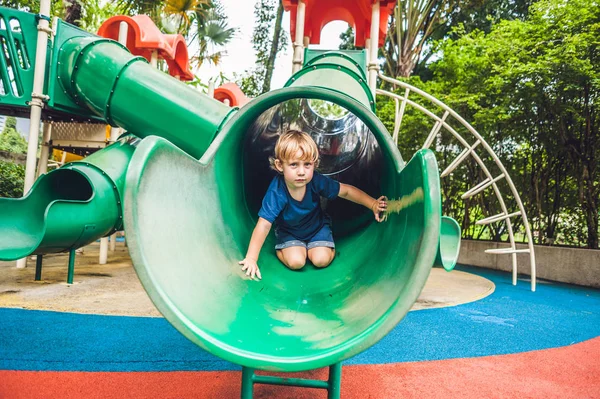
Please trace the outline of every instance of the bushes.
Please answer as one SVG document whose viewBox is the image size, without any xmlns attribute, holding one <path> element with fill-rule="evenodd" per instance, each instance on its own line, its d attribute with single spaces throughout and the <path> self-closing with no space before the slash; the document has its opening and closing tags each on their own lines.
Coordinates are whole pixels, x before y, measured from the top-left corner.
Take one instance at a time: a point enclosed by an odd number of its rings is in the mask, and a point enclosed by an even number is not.
<svg viewBox="0 0 600 399">
<path fill-rule="evenodd" d="M 20 165 L 2 161 L 0 161 L 0 197 L 6 197 L 17 198 L 23 196 L 23 191 L 25 172 L 25 167 Z"/>
</svg>

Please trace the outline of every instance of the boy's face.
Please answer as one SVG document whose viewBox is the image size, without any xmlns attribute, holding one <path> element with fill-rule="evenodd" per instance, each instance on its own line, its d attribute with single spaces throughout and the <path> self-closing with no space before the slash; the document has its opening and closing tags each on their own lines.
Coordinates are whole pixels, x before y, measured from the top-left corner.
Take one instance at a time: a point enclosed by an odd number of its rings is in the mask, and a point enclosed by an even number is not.
<svg viewBox="0 0 600 399">
<path fill-rule="evenodd" d="M 284 161 L 276 160 L 275 165 L 278 170 L 283 173 L 284 179 L 287 185 L 291 188 L 300 188 L 305 186 L 312 180 L 314 171 L 314 163 L 311 161 L 302 160 L 301 158 L 303 154 L 301 150 L 292 159 Z"/>
</svg>

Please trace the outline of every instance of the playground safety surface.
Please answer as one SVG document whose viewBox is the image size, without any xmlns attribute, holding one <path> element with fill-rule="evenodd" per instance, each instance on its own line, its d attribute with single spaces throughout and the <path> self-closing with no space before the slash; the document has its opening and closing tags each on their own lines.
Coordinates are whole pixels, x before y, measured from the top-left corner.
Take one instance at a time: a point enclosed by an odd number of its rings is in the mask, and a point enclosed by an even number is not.
<svg viewBox="0 0 600 399">
<path fill-rule="evenodd" d="M 59 311 L 64 312 L 137 316 L 161 316 L 146 294 L 134 271 L 126 248 L 123 243 L 119 243 L 114 252 L 109 252 L 109 263 L 99 266 L 99 243 L 85 247 L 83 254 L 77 254 L 74 281 L 72 285 L 66 284 L 68 254 L 45 255 L 41 281 L 34 281 L 35 271 L 35 256 L 28 261 L 28 267 L 24 269 L 17 269 L 14 262 L 0 262 L 0 307 Z M 447 273 L 441 269 L 433 269 L 430 277 L 418 301 L 413 305 L 413 310 L 456 305 L 480 299 L 492 293 L 495 287 L 492 282 L 476 275 L 461 272 Z"/>
<path fill-rule="evenodd" d="M 600 398 L 600 291 L 541 281 L 535 294 L 530 291 L 528 282 L 521 280 L 516 287 L 510 283 L 510 274 L 463 266 L 450 273 L 434 268 L 420 299 L 402 322 L 375 346 L 343 363 L 342 398 Z M 16 269 L 13 262 L 0 262 L 0 398 L 237 398 L 240 392 L 240 368 L 206 353 L 179 334 L 156 310 L 138 281 L 125 247 L 120 242 L 115 252 L 110 252 L 108 265 L 98 265 L 98 244 L 89 245 L 76 260 L 74 284 L 66 285 L 67 255 L 45 256 L 41 282 L 34 282 L 35 261 L 30 260 L 27 269 Z M 326 398 L 326 393 L 319 390 L 257 385 L 255 389 L 255 398 Z M 307 378 L 326 378 L 327 371 L 323 369 L 292 375 Z"/>
</svg>

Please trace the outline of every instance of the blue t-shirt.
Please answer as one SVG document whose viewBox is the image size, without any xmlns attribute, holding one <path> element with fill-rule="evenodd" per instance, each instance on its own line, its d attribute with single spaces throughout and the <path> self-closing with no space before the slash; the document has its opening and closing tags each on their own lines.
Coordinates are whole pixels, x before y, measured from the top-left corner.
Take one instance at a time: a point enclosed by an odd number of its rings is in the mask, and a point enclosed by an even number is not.
<svg viewBox="0 0 600 399">
<path fill-rule="evenodd" d="M 271 223 L 275 223 L 276 228 L 288 233 L 300 240 L 307 241 L 329 221 L 320 206 L 320 196 L 333 200 L 338 196 L 340 189 L 340 183 L 315 171 L 312 180 L 307 184 L 304 198 L 300 201 L 295 200 L 290 194 L 282 175 L 277 175 L 272 181 L 263 199 L 261 208 L 258 215 Z"/>
</svg>

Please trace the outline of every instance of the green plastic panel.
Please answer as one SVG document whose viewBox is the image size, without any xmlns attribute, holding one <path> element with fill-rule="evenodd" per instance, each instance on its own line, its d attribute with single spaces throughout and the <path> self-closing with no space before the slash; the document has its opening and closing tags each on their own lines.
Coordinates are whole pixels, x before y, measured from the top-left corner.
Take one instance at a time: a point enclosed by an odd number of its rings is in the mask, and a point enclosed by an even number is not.
<svg viewBox="0 0 600 399">
<path fill-rule="evenodd" d="M 337 57 L 346 59 L 359 68 L 362 72 L 360 74 L 366 77 L 367 63 L 367 54 L 366 50 L 319 50 L 306 48 L 304 51 L 304 66 L 312 64 L 322 57 Z"/>
<path fill-rule="evenodd" d="M 437 266 L 443 267 L 447 271 L 453 270 L 458 260 L 460 250 L 461 236 L 461 230 L 459 224 L 452 218 L 447 216 L 443 216 L 441 222 L 440 242 L 435 264 Z"/>
<path fill-rule="evenodd" d="M 85 106 L 75 101 L 69 92 L 61 85 L 58 73 L 62 62 L 60 58 L 65 56 L 61 49 L 67 41 L 80 40 L 82 41 L 98 39 L 98 36 L 83 30 L 77 27 L 58 19 L 55 29 L 56 33 L 53 42 L 53 49 L 51 61 L 49 67 L 49 73 L 47 81 L 48 89 L 47 91 L 50 98 L 47 105 L 52 109 L 71 114 L 96 120 L 104 121 L 103 117 L 93 113 Z M 78 54 L 75 53 L 70 55 L 74 57 Z"/>
<path fill-rule="evenodd" d="M 330 63 L 320 63 L 318 64 L 305 67 L 292 76 L 286 83 L 284 87 L 297 87 L 301 86 L 312 87 L 321 87 L 347 94 L 375 112 L 375 103 L 371 92 L 365 79 L 350 69 L 341 65 Z"/>
<path fill-rule="evenodd" d="M 37 43 L 37 17 L 32 14 L 3 7 L 0 7 L 0 108 L 19 107 L 27 108 L 33 89 L 33 79 L 35 63 L 35 54 Z"/>
<path fill-rule="evenodd" d="M 434 262 L 439 242 L 441 211 L 438 169 L 433 153 L 423 149 L 405 166 L 387 131 L 370 110 L 348 96 L 326 89 L 298 87 L 278 90 L 260 97 L 244 107 L 228 122 L 199 162 L 163 139 L 150 136 L 141 142 L 132 158 L 127 175 L 124 215 L 130 253 L 138 276 L 156 306 L 175 327 L 192 341 L 214 354 L 232 362 L 257 369 L 288 371 L 306 370 L 330 365 L 359 353 L 375 343 L 394 327 L 410 309 L 423 287 Z M 245 252 L 257 217 L 248 211 L 244 187 L 243 153 L 247 126 L 267 109 L 279 102 L 298 97 L 316 98 L 337 103 L 360 117 L 375 135 L 383 151 L 385 168 L 381 175 L 382 194 L 395 199 L 421 190 L 423 199 L 407 209 L 391 215 L 386 223 L 373 223 L 337 241 L 337 256 L 331 266 L 323 270 L 307 267 L 298 272 L 288 270 L 276 257 L 270 240 L 264 245 L 259 262 L 263 277 L 261 281 L 248 281 L 237 263 Z"/>
<path fill-rule="evenodd" d="M 75 37 L 64 42 L 59 51 L 59 65 L 57 76 L 61 86 L 77 102 L 112 124 L 117 125 L 138 136 L 142 137 L 151 134 L 163 137 L 198 159 L 209 146 L 224 120 L 235 110 L 205 95 L 149 65 L 144 58 L 132 56 L 125 48 L 116 42 L 107 39 L 86 37 Z"/>
<path fill-rule="evenodd" d="M 128 138 L 123 138 L 108 148 L 98 152 L 80 162 L 74 162 L 40 177 L 26 196 L 18 199 L 0 198 L 0 260 L 15 260 L 29 255 L 62 252 L 81 247 L 115 231 L 122 227 L 122 210 L 120 193 L 123 189 L 126 169 L 134 149 Z"/>
<path fill-rule="evenodd" d="M 343 52 L 332 51 L 328 51 L 321 54 L 305 62 L 305 67 L 308 66 L 321 64 L 325 63 L 338 65 L 343 66 L 351 70 L 366 80 L 367 74 L 364 63 L 357 62 L 355 59 L 347 55 Z"/>
</svg>

